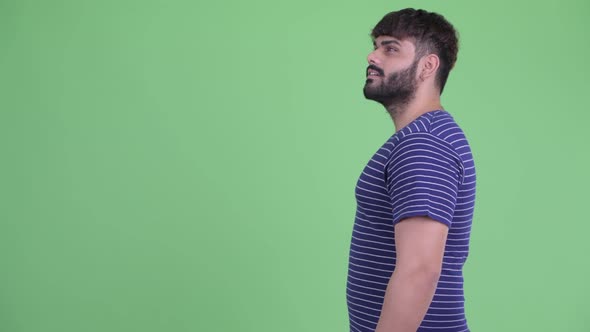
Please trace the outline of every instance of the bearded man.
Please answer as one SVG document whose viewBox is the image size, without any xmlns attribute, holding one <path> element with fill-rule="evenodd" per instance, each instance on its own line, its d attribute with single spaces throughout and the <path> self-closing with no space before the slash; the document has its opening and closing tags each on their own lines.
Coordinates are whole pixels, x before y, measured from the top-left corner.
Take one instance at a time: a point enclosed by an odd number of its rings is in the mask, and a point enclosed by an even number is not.
<svg viewBox="0 0 590 332">
<path fill-rule="evenodd" d="M 476 180 L 475 165 L 466 136 L 453 117 L 441 104 L 440 99 L 449 74 L 457 59 L 458 47 L 457 32 L 441 14 L 408 8 L 386 14 L 371 31 L 373 50 L 368 56 L 364 96 L 383 105 L 393 121 L 396 130 L 370 159 L 356 183 L 355 192 L 357 206 L 350 247 L 346 294 L 351 332 L 470 332 L 466 319 L 462 268 L 467 260 L 475 200 Z"/>
</svg>

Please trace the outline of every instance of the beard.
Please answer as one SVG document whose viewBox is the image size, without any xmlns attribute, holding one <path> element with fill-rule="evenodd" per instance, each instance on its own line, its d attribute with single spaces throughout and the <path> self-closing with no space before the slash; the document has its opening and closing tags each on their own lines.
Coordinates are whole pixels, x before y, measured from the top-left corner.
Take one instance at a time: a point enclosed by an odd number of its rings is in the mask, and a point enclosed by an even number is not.
<svg viewBox="0 0 590 332">
<path fill-rule="evenodd" d="M 409 68 L 393 73 L 386 77 L 383 75 L 377 78 L 367 78 L 363 91 L 363 92 L 366 99 L 373 100 L 380 103 L 388 109 L 393 107 L 396 108 L 403 105 L 407 105 L 414 97 L 417 87 L 416 73 L 418 64 L 418 60 L 414 62 Z M 382 69 L 378 71 L 382 74 Z M 377 80 L 382 82 L 373 82 Z M 372 67 L 377 70 L 379 68 Z"/>
</svg>

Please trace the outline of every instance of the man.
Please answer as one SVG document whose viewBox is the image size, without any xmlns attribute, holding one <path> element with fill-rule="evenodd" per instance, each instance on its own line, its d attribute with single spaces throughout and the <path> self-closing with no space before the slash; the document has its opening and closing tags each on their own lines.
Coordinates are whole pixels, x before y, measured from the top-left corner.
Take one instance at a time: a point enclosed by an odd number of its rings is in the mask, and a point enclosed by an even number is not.
<svg viewBox="0 0 590 332">
<path fill-rule="evenodd" d="M 364 88 L 364 96 L 383 105 L 393 120 L 396 131 L 371 158 L 358 179 L 355 190 L 357 208 L 351 241 L 346 294 L 351 332 L 469 332 L 464 309 L 463 275 L 462 269 L 468 255 L 471 226 L 474 211 L 476 176 L 474 163 L 468 141 L 450 113 L 443 109 L 439 99 L 449 74 L 457 59 L 458 43 L 455 28 L 439 14 L 409 8 L 387 14 L 371 31 L 374 49 L 368 56 L 367 78 Z"/>
</svg>

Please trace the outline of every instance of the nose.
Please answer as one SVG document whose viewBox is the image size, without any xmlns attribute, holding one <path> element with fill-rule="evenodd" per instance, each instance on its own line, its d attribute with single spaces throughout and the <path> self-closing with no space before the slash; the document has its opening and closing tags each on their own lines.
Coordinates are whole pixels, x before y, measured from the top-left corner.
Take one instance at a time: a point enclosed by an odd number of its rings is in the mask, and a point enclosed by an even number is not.
<svg viewBox="0 0 590 332">
<path fill-rule="evenodd" d="M 371 64 L 378 65 L 379 63 L 378 59 L 375 53 L 376 53 L 377 50 L 375 50 L 368 54 L 367 59 L 368 63 Z"/>
</svg>

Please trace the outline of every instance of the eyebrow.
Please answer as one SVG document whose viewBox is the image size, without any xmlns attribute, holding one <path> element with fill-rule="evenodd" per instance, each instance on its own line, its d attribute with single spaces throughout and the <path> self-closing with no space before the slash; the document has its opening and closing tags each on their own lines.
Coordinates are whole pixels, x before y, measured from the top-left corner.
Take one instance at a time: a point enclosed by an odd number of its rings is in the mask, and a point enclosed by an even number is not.
<svg viewBox="0 0 590 332">
<path fill-rule="evenodd" d="M 385 40 L 381 42 L 381 46 L 382 46 L 390 44 L 396 44 L 400 47 L 402 46 L 400 42 L 394 39 L 389 39 L 391 40 Z M 376 46 L 376 44 L 374 40 L 373 42 L 373 46 Z"/>
</svg>

